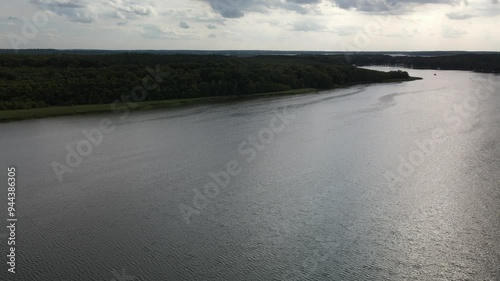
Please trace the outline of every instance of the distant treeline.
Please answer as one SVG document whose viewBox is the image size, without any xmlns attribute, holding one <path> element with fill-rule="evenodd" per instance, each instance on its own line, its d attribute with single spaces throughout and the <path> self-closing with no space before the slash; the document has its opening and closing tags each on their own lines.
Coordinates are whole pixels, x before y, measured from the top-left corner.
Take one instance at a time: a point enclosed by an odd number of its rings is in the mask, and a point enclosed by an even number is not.
<svg viewBox="0 0 500 281">
<path fill-rule="evenodd" d="M 383 65 L 404 66 L 412 68 L 425 69 L 459 70 L 467 70 L 479 72 L 496 73 L 500 73 L 500 54 L 459 54 L 461 55 L 443 56 L 433 56 L 429 57 L 421 56 L 398 56 L 376 55 L 357 55 L 345 57 L 352 63 L 360 66 L 367 65 Z"/>
<path fill-rule="evenodd" d="M 266 56 L 244 57 L 208 55 L 111 54 L 113 55 L 0 55 L 0 110 L 72 105 L 112 103 L 116 100 L 120 100 L 122 95 L 129 95 L 134 88 L 143 85 L 144 81 L 159 65 L 161 85 L 148 92 L 146 100 L 158 100 L 218 96 L 238 96 L 305 88 L 328 89 L 351 84 L 380 82 L 390 80 L 401 80 L 409 78 L 408 73 L 400 71 L 382 72 L 353 67 L 343 56 Z M 150 77 L 147 83 L 152 84 L 154 80 Z"/>
<path fill-rule="evenodd" d="M 266 50 L 111 50 L 89 49 L 69 49 L 65 50 L 53 49 L 0 49 L 0 54 L 16 54 L 39 55 L 65 54 L 88 55 L 118 54 L 129 53 L 157 54 L 168 55 L 213 55 L 236 56 L 255 56 L 278 55 L 307 55 L 311 56 L 320 55 L 342 55 L 346 52 L 332 51 L 300 51 Z M 356 51 L 349 54 L 356 55 L 394 55 L 417 56 L 446 56 L 464 54 L 495 54 L 500 55 L 500 52 L 486 51 L 399 51 Z"/>
</svg>

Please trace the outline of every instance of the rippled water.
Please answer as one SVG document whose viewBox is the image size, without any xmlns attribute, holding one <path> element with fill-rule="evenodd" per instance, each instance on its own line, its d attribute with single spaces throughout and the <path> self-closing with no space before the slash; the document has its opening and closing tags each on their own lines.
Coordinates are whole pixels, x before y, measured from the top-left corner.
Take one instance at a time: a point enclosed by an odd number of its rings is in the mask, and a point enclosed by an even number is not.
<svg viewBox="0 0 500 281">
<path fill-rule="evenodd" d="M 366 85 L 309 95 L 264 98 L 239 102 L 132 113 L 121 121 L 119 115 L 94 115 L 45 119 L 0 124 L 0 145 L 2 167 L 15 165 L 17 169 L 18 242 L 16 275 L 7 274 L 7 265 L 0 273 L 0 280 L 363 280 L 500 280 L 500 76 L 454 71 L 409 70 L 410 75 L 424 77 L 421 81 L 376 85 Z M 85 137 L 81 131 L 96 129 L 105 117 L 117 126 L 70 172 L 63 174 L 61 184 L 51 166 L 55 162 L 66 164 L 66 145 L 75 148 Z M 227 170 L 228 162 L 234 172 L 225 188 L 205 187 L 213 179 L 209 174 Z M 6 186 L 0 196 L 4 203 L 0 215 L 6 217 Z M 194 211 L 188 224 L 180 209 Z M 6 172 L 1 172 L 0 182 L 6 183 Z M 257 148 L 249 145 L 257 139 Z"/>
</svg>

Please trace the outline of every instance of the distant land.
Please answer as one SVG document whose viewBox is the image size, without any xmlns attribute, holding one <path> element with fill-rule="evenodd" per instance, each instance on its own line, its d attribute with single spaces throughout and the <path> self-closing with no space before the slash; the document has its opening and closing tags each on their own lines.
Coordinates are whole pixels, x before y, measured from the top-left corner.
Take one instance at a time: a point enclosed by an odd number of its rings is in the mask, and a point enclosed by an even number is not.
<svg viewBox="0 0 500 281">
<path fill-rule="evenodd" d="M 376 54 L 387 55 L 426 56 L 441 56 L 465 54 L 500 54 L 500 52 L 484 51 L 362 51 L 358 52 L 326 51 L 295 51 L 253 50 L 111 50 L 89 49 L 17 49 L 0 49 L 0 54 L 77 54 L 81 55 L 112 54 L 135 53 L 158 54 L 165 54 L 169 55 L 182 54 L 205 55 L 247 56 L 278 55 L 341 55 L 345 54 L 360 55 L 372 55 Z"/>
<path fill-rule="evenodd" d="M 236 56 L 179 54 L 169 55 L 131 53 L 86 55 L 76 54 L 0 54 L 0 120 L 50 116 L 71 113 L 94 112 L 116 108 L 128 103 L 129 95 L 136 96 L 135 101 L 145 103 L 139 105 L 133 104 L 133 108 L 169 107 L 175 105 L 197 102 L 214 102 L 222 99 L 247 96 L 278 94 L 295 94 L 330 89 L 358 84 L 408 81 L 416 79 L 401 71 L 382 72 L 355 67 L 342 56 L 301 55 L 297 56 Z"/>
<path fill-rule="evenodd" d="M 199 103 L 208 103 L 237 98 L 274 94 L 297 94 L 360 84 L 410 81 L 416 79 L 404 71 L 381 72 L 361 68 L 365 66 L 389 66 L 418 69 L 461 70 L 488 73 L 500 73 L 500 52 L 462 52 L 456 51 L 442 52 L 361 52 L 344 54 L 337 52 L 238 51 L 171 51 L 139 50 L 129 51 L 107 50 L 66 50 L 34 49 L 30 50 L 0 50 L 0 120 L 12 120 L 91 112 L 109 111 L 117 107 L 128 107 L 127 95 L 144 83 L 150 90 L 143 94 L 134 92 L 140 99 L 133 103 L 134 109 L 145 109 Z"/>
</svg>

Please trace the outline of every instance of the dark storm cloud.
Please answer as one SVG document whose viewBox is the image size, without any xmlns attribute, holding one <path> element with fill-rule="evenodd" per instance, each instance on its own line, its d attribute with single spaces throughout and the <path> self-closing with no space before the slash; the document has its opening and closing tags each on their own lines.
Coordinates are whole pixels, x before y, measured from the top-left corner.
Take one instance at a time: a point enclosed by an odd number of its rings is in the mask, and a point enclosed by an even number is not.
<svg viewBox="0 0 500 281">
<path fill-rule="evenodd" d="M 86 2 L 79 0 L 72 0 L 65 2 L 50 0 L 31 0 L 31 3 L 35 4 L 39 6 L 52 6 L 52 7 L 56 6 L 59 8 L 85 8 L 87 4 Z"/>
<path fill-rule="evenodd" d="M 344 0 L 332 0 L 339 8 L 346 9 L 350 9 L 357 10 L 365 12 L 383 12 L 393 10 L 406 10 L 411 9 L 412 6 L 424 4 L 445 4 L 456 5 L 462 3 L 468 4 L 467 0 L 398 0 Z"/>
<path fill-rule="evenodd" d="M 253 1 L 230 0 L 202 0 L 209 3 L 213 10 L 219 13 L 226 18 L 239 18 L 244 16 L 243 10 L 247 9 L 249 7 L 248 3 Z"/>
<path fill-rule="evenodd" d="M 31 3 L 44 10 L 51 11 L 57 14 L 65 17 L 69 20 L 74 22 L 89 23 L 95 22 L 98 13 L 102 11 L 102 4 L 110 7 L 115 11 L 111 12 L 112 17 L 121 19 L 142 17 L 147 16 L 152 16 L 156 14 L 156 11 L 151 6 L 131 0 L 109 0 L 105 2 L 86 0 L 67 0 L 63 1 L 57 0 L 30 0 Z"/>
<path fill-rule="evenodd" d="M 188 23 L 184 21 L 182 21 L 179 23 L 179 27 L 181 27 L 183 29 L 189 29 L 190 27 Z"/>
<path fill-rule="evenodd" d="M 290 10 L 302 14 L 306 14 L 312 6 L 321 2 L 323 0 L 251 0 L 200 0 L 209 3 L 213 10 L 217 12 L 225 18 L 240 18 L 244 16 L 246 12 L 256 12 L 265 13 L 272 9 L 277 9 Z"/>
<path fill-rule="evenodd" d="M 465 20 L 476 17 L 495 17 L 500 15 L 500 8 L 498 4 L 498 0 L 493 0 L 490 2 L 483 2 L 482 5 L 478 5 L 474 7 L 468 6 L 458 10 L 450 12 L 446 14 L 447 18 L 451 20 Z"/>
<path fill-rule="evenodd" d="M 288 0 L 287 2 L 291 3 L 302 4 L 316 4 L 322 1 L 320 0 Z"/>
<path fill-rule="evenodd" d="M 88 2 L 83 0 L 70 0 L 66 2 L 62 2 L 54 0 L 30 0 L 31 3 L 37 6 L 41 9 L 54 12 L 69 19 L 69 20 L 74 22 L 89 23 L 93 22 L 97 17 L 96 13 L 91 9 Z"/>
<path fill-rule="evenodd" d="M 263 13 L 267 12 L 271 9 L 277 9 L 290 10 L 302 14 L 306 14 L 318 8 L 317 5 L 322 2 L 329 2 L 342 9 L 351 10 L 355 10 L 370 13 L 374 13 L 392 11 L 408 11 L 416 5 L 427 4 L 445 4 L 456 5 L 462 3 L 468 6 L 468 0 L 270 0 L 266 1 L 262 0 L 200 0 L 210 4 L 213 10 L 217 12 L 226 18 L 240 18 L 244 16 L 246 12 L 259 12 Z M 491 0 L 495 3 L 499 0 Z"/>
</svg>

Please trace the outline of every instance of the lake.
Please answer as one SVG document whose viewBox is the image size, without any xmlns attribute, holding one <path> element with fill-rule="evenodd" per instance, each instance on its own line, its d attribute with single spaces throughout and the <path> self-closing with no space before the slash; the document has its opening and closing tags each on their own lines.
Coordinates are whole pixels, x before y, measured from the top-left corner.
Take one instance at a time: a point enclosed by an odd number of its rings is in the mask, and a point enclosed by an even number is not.
<svg viewBox="0 0 500 281">
<path fill-rule="evenodd" d="M 379 280 L 499 280 L 500 269 L 500 76 L 461 71 L 422 70 L 404 69 L 423 80 L 400 83 L 363 85 L 306 95 L 270 97 L 235 102 L 118 114 L 98 114 L 23 121 L 0 124 L 2 203 L 0 215 L 7 218 L 7 167 L 15 166 L 17 187 L 16 202 L 16 275 L 7 274 L 7 265 L 0 273 L 0 280 Z M 0 234 L 5 242 L 7 235 L 5 226 Z M 370 67 L 379 70 L 392 70 L 387 67 Z"/>
</svg>

